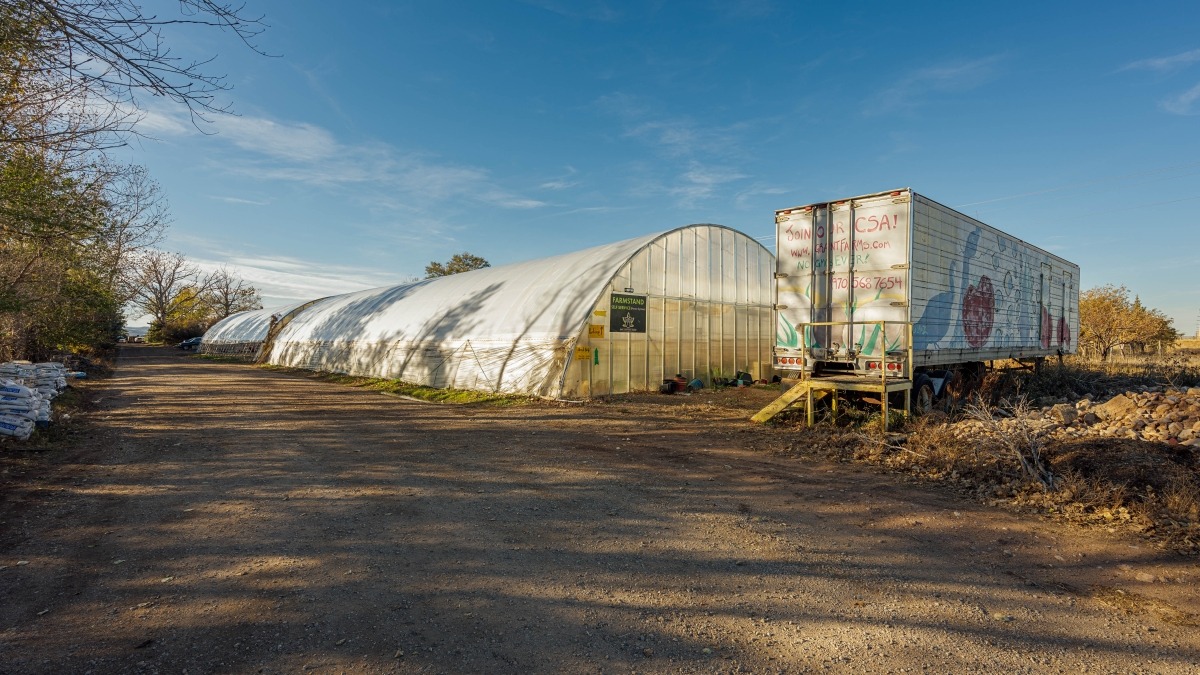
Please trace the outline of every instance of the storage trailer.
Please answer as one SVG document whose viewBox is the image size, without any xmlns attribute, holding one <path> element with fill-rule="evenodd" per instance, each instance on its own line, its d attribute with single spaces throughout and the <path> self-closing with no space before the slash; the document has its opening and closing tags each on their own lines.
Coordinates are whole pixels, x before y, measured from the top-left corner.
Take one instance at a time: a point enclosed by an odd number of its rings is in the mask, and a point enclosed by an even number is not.
<svg viewBox="0 0 1200 675">
<path fill-rule="evenodd" d="M 985 362 L 1009 358 L 1039 364 L 1048 356 L 1075 353 L 1079 332 L 1078 292 L 1079 266 L 910 190 L 900 189 L 776 211 L 777 245 L 776 293 L 777 327 L 774 368 L 786 377 L 810 378 L 821 373 L 910 380 L 917 407 L 927 407 L 957 374 L 982 372 Z"/>
</svg>

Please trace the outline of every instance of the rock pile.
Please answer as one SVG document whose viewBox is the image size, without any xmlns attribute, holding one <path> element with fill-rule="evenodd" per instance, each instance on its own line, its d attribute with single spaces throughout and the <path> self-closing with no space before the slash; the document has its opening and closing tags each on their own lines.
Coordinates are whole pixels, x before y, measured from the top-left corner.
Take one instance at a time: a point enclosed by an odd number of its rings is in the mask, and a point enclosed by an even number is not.
<svg viewBox="0 0 1200 675">
<path fill-rule="evenodd" d="M 1000 430 L 1014 430 L 1025 424 L 1035 435 L 1059 439 L 1091 437 L 1124 438 L 1176 444 L 1200 448 L 1200 386 L 1186 389 L 1149 389 L 1145 391 L 1129 391 L 1097 404 L 1088 396 L 1075 403 L 1062 402 L 1025 412 L 1018 417 L 1006 412 L 997 413 L 1008 418 L 999 421 Z M 968 437 L 983 431 L 984 422 L 969 421 L 957 424 L 957 435 Z"/>
<path fill-rule="evenodd" d="M 1151 391 L 1137 393 L 1129 392 L 1116 396 L 1104 403 L 1092 407 L 1089 411 L 1096 419 L 1092 427 L 1107 435 L 1193 446 L 1200 446 L 1200 386 L 1185 390 Z"/>
</svg>

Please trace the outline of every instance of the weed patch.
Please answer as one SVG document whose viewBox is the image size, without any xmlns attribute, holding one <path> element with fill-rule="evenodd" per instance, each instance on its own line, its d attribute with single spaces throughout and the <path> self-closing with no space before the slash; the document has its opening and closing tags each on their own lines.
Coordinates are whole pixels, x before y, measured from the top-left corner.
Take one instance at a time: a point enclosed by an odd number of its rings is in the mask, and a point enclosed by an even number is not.
<svg viewBox="0 0 1200 675">
<path fill-rule="evenodd" d="M 895 433 L 881 434 L 876 426 L 862 425 L 858 430 L 828 424 L 799 431 L 799 440 L 789 445 L 789 452 L 804 452 L 840 461 L 867 463 L 927 480 L 944 482 L 982 502 L 1033 511 L 1081 523 L 1134 530 L 1176 551 L 1200 555 L 1200 453 L 1190 446 L 1130 438 L 1093 437 L 1071 438 L 1053 434 L 1059 425 L 1050 423 L 1021 399 L 997 409 L 978 399 L 954 418 L 939 412 L 913 419 Z"/>
</svg>

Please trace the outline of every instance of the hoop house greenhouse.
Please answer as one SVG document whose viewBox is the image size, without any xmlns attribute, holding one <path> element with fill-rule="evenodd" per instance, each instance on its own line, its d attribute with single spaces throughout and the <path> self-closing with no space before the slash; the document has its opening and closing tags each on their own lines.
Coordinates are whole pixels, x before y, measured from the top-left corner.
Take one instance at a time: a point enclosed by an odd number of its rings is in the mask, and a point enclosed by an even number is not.
<svg viewBox="0 0 1200 675">
<path fill-rule="evenodd" d="M 772 312 L 773 254 L 747 235 L 719 225 L 694 225 L 559 256 L 321 299 L 281 314 L 271 330 L 256 322 L 264 360 L 273 364 L 357 375 L 399 379 L 424 385 L 566 398 L 657 389 L 661 382 L 678 374 L 710 384 L 714 378 L 732 378 L 739 370 L 757 378 L 769 378 L 774 331 Z M 225 323 L 239 320 L 237 314 L 214 326 L 204 340 L 203 351 L 218 350 Z"/>
<path fill-rule="evenodd" d="M 278 307 L 248 311 L 231 315 L 216 324 L 205 333 L 200 349 L 201 353 L 249 357 L 256 358 L 272 330 L 280 326 L 281 319 L 293 317 L 297 311 L 316 301 Z"/>
</svg>

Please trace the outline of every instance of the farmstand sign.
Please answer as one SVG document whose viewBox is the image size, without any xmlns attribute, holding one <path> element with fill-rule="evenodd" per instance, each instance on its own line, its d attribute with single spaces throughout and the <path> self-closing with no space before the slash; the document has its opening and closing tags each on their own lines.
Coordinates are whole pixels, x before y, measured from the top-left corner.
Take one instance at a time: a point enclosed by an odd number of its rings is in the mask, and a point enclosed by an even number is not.
<svg viewBox="0 0 1200 675">
<path fill-rule="evenodd" d="M 647 296 L 613 293 L 611 297 L 610 310 L 610 333 L 646 333 L 646 316 Z"/>
</svg>

